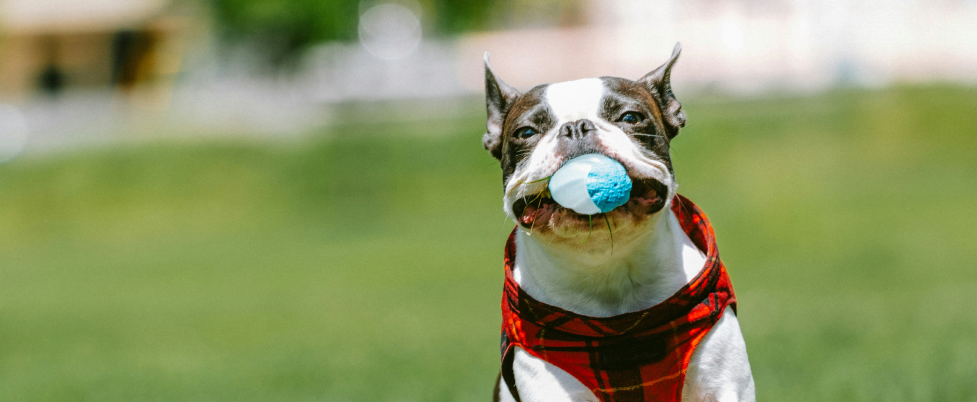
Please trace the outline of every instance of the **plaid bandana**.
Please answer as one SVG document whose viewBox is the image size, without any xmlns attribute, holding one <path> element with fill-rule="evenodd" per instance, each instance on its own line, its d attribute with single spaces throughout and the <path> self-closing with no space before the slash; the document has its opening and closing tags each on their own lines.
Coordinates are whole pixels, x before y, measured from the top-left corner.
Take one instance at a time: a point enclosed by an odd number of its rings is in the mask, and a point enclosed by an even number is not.
<svg viewBox="0 0 977 402">
<path fill-rule="evenodd" d="M 697 345 L 720 318 L 726 306 L 736 307 L 733 289 L 725 268 L 719 258 L 713 230 L 703 212 L 688 199 L 677 195 L 671 207 L 681 225 L 692 241 L 708 257 L 704 269 L 689 283 L 668 299 L 648 309 L 605 318 L 588 317 L 537 301 L 524 292 L 511 276 L 515 257 L 515 229 L 508 239 L 505 255 L 505 283 L 502 304 L 502 376 L 512 395 L 519 400 L 512 370 L 513 348 L 518 346 L 531 355 L 553 364 L 569 373 L 584 384 L 603 402 L 680 401 L 687 367 L 691 356 Z"/>
</svg>

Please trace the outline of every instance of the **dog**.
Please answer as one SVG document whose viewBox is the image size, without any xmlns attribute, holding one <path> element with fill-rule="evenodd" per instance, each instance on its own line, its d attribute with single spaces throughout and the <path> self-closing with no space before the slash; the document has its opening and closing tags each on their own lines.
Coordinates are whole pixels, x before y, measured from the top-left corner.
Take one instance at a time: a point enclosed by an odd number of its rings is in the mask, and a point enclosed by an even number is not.
<svg viewBox="0 0 977 402">
<path fill-rule="evenodd" d="M 682 50 L 677 43 L 669 60 L 637 81 L 608 76 L 537 86 L 523 94 L 496 76 L 485 53 L 487 123 L 482 145 L 501 163 L 505 212 L 517 222 L 506 248 L 506 280 L 503 300 L 502 367 L 493 396 L 494 401 L 755 401 L 755 389 L 745 344 L 735 312 L 735 298 L 723 265 L 719 260 L 711 227 L 699 209 L 678 194 L 669 152 L 670 142 L 686 124 L 686 116 L 670 85 L 670 73 Z M 568 159 L 591 153 L 603 154 L 623 164 L 633 184 L 628 203 L 605 214 L 583 216 L 556 204 L 548 194 L 547 181 Z"/>
</svg>

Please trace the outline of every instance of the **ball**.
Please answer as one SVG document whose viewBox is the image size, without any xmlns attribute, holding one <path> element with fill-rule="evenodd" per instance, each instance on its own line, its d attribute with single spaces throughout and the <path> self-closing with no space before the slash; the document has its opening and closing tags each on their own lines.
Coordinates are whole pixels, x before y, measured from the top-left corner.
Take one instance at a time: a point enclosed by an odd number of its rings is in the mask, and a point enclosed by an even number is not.
<svg viewBox="0 0 977 402">
<path fill-rule="evenodd" d="M 600 154 L 587 154 L 572 159 L 562 166 L 550 179 L 548 187 L 552 197 L 559 205 L 584 215 L 591 215 L 608 212 L 626 203 L 629 199 L 632 183 L 623 165 L 615 160 Z"/>
</svg>

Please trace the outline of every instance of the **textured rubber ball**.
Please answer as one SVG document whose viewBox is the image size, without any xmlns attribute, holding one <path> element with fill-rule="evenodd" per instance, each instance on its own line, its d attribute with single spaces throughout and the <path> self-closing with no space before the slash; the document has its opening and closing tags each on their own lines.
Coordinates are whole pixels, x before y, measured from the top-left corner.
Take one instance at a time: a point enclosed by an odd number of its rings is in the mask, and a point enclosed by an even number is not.
<svg viewBox="0 0 977 402">
<path fill-rule="evenodd" d="M 617 161 L 601 154 L 587 154 L 570 160 L 551 177 L 548 186 L 552 198 L 560 205 L 581 214 L 590 215 L 609 212 L 628 201 L 632 185 L 624 167 Z"/>
</svg>

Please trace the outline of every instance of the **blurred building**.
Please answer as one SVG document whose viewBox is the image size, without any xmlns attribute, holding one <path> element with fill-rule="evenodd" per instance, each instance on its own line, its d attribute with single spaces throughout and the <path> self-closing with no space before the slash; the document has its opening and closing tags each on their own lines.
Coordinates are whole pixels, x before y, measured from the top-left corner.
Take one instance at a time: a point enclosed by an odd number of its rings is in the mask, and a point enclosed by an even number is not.
<svg viewBox="0 0 977 402">
<path fill-rule="evenodd" d="M 0 0 L 0 97 L 11 99 L 22 99 L 38 93 L 57 94 L 67 89 L 93 88 L 102 89 L 115 87 L 128 90 L 160 83 L 176 70 L 180 61 L 176 43 L 184 22 L 179 16 L 173 14 L 167 0 Z"/>
<path fill-rule="evenodd" d="M 871 87 L 902 83 L 938 81 L 977 84 L 977 0 L 580 0 L 569 2 L 515 0 L 502 12 L 494 30 L 464 34 L 456 38 L 433 40 L 413 30 L 377 28 L 398 26 L 391 18 L 376 27 L 361 20 L 361 44 L 325 44 L 309 52 L 300 88 L 314 100 L 327 103 L 360 100 L 426 98 L 480 93 L 483 88 L 482 55 L 489 50 L 495 70 L 507 81 L 524 90 L 536 84 L 604 75 L 637 78 L 666 60 L 676 42 L 683 43 L 683 56 L 673 80 L 683 94 L 702 90 L 738 94 L 815 91 L 841 85 Z M 380 43 L 401 45 L 395 57 L 380 57 L 371 48 L 373 30 L 385 35 Z M 416 28 L 416 20 L 398 24 Z"/>
<path fill-rule="evenodd" d="M 489 49 L 497 72 L 517 86 L 603 75 L 637 78 L 666 59 L 676 41 L 684 44 L 683 59 L 675 74 L 678 85 L 742 93 L 821 89 L 836 85 L 878 86 L 899 82 L 941 81 L 977 84 L 977 0 L 658 0 L 588 0 L 581 25 L 509 30 L 472 35 L 461 39 L 459 47 L 462 81 L 473 91 L 481 88 L 480 54 Z"/>
</svg>

